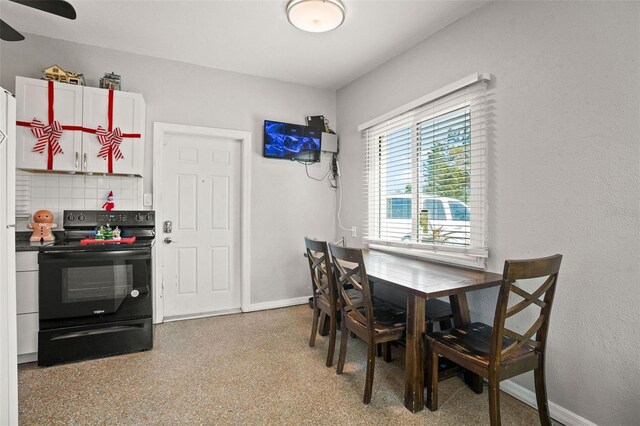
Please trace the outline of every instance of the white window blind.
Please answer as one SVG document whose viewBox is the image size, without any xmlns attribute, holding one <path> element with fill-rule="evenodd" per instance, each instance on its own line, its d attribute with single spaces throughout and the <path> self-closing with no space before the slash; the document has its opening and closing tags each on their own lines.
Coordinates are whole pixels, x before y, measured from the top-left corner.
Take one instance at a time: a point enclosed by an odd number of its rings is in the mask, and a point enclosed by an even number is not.
<svg viewBox="0 0 640 426">
<path fill-rule="evenodd" d="M 486 233 L 486 161 L 486 82 L 481 77 L 476 82 L 447 94 L 439 92 L 436 98 L 393 117 L 388 117 L 363 130 L 365 146 L 364 190 L 367 209 L 364 238 L 369 247 L 388 249 L 476 267 L 484 267 L 488 252 Z"/>
</svg>

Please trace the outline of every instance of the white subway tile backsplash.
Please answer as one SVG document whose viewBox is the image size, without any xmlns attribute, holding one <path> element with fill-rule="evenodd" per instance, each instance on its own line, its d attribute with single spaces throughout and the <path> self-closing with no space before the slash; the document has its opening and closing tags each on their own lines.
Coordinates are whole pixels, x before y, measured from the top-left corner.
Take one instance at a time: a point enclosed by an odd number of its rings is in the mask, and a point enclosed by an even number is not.
<svg viewBox="0 0 640 426">
<path fill-rule="evenodd" d="M 133 199 L 134 197 L 133 191 L 129 189 L 125 189 L 121 190 L 121 198 L 124 199 Z"/>
<path fill-rule="evenodd" d="M 37 187 L 42 187 L 46 186 L 46 178 L 44 175 L 40 174 L 33 174 L 31 180 L 31 182 L 32 186 Z"/>
<path fill-rule="evenodd" d="M 109 180 L 109 185 L 107 188 L 111 190 L 120 190 L 122 187 L 122 177 L 114 177 L 110 179 Z"/>
<path fill-rule="evenodd" d="M 72 186 L 72 176 L 66 175 L 61 175 L 63 176 L 59 176 L 59 187 L 62 188 L 71 188 Z"/>
<path fill-rule="evenodd" d="M 45 198 L 33 197 L 32 196 L 31 203 L 31 208 L 32 210 L 31 214 L 38 210 L 45 209 L 47 208 Z"/>
<path fill-rule="evenodd" d="M 64 210 L 68 210 L 73 208 L 73 200 L 70 198 L 60 198 L 59 200 L 59 204 L 58 206 L 61 211 Z"/>
<path fill-rule="evenodd" d="M 85 176 L 85 188 L 97 188 L 97 184 L 98 182 L 97 177 L 93 176 Z"/>
<path fill-rule="evenodd" d="M 58 188 L 59 186 L 59 179 L 58 175 L 52 174 L 46 176 L 46 187 L 51 188 Z"/>
<path fill-rule="evenodd" d="M 85 209 L 89 209 L 94 210 L 101 209 L 104 202 L 98 200 L 94 198 L 95 199 L 85 199 Z"/>
<path fill-rule="evenodd" d="M 45 198 L 57 199 L 61 195 L 58 187 L 56 186 L 48 186 L 44 189 L 46 190 Z"/>
<path fill-rule="evenodd" d="M 115 176 L 100 176 L 55 174 L 27 172 L 21 170 L 18 174 L 28 187 L 30 198 L 30 216 L 37 210 L 44 209 L 50 210 L 54 215 L 54 221 L 61 228 L 63 219 L 63 211 L 71 209 L 101 209 L 110 191 L 114 193 L 115 210 L 134 210 L 143 209 L 143 178 Z M 31 216 L 28 221 L 31 222 Z"/>
<path fill-rule="evenodd" d="M 46 188 L 44 187 L 32 187 L 30 193 L 32 198 L 44 198 L 46 193 Z"/>
<path fill-rule="evenodd" d="M 86 187 L 84 191 L 85 195 L 84 194 L 85 199 L 96 199 L 97 197 L 97 189 L 93 188 L 90 188 Z"/>
<path fill-rule="evenodd" d="M 84 188 L 72 188 L 71 192 L 72 194 L 72 198 L 75 199 L 84 199 L 85 197 L 85 195 Z"/>
</svg>

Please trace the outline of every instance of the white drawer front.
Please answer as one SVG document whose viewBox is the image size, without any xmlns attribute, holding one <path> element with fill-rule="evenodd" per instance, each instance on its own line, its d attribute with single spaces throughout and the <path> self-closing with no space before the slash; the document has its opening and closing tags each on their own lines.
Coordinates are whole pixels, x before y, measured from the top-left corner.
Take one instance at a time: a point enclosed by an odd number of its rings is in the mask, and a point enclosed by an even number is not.
<svg viewBox="0 0 640 426">
<path fill-rule="evenodd" d="M 29 271 L 25 272 L 16 272 L 16 288 L 17 310 L 17 314 L 36 313 L 38 312 L 38 271 Z"/>
<path fill-rule="evenodd" d="M 38 342 L 39 320 L 37 312 L 36 313 L 28 314 L 17 315 L 17 333 L 18 355 L 19 355 L 37 352 L 38 348 Z"/>
<path fill-rule="evenodd" d="M 38 251 L 31 251 L 29 252 L 16 252 L 16 271 L 38 271 Z"/>
</svg>

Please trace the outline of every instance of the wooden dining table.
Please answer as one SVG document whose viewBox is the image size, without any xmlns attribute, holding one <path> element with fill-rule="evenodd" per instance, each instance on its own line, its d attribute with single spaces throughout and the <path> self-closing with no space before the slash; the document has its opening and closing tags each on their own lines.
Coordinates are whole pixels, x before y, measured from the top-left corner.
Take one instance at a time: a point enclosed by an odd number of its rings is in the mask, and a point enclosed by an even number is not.
<svg viewBox="0 0 640 426">
<path fill-rule="evenodd" d="M 500 274 L 438 263 L 430 261 L 372 250 L 363 250 L 366 272 L 369 278 L 376 286 L 383 285 L 394 291 L 406 293 L 406 312 L 407 316 L 405 378 L 405 407 L 413 412 L 421 411 L 424 406 L 424 367 L 423 362 L 425 323 L 425 308 L 426 300 L 444 297 L 449 298 L 454 316 L 454 325 L 459 327 L 470 323 L 470 314 L 466 296 L 467 292 L 500 285 L 502 278 Z M 482 389 L 481 378 L 475 376 L 476 384 Z"/>
</svg>

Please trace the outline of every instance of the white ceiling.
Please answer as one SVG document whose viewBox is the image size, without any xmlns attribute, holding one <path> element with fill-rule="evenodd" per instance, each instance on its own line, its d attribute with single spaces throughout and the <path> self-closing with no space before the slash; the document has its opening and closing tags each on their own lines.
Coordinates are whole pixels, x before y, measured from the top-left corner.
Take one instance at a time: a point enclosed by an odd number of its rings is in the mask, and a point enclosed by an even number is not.
<svg viewBox="0 0 640 426">
<path fill-rule="evenodd" d="M 289 24 L 285 15 L 286 0 L 176 1 L 120 1 L 68 0 L 77 9 L 78 19 L 71 21 L 3 0 L 0 4 L 0 17 L 19 31 L 96 46 L 180 61 L 194 64 L 318 87 L 337 89 L 371 70 L 489 1 L 482 0 L 460 1 L 446 0 L 436 1 L 424 0 L 404 1 L 344 0 L 347 15 L 344 24 L 332 32 L 319 34 L 305 33 Z"/>
</svg>

